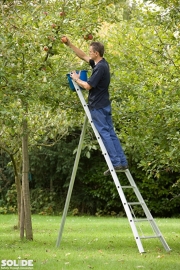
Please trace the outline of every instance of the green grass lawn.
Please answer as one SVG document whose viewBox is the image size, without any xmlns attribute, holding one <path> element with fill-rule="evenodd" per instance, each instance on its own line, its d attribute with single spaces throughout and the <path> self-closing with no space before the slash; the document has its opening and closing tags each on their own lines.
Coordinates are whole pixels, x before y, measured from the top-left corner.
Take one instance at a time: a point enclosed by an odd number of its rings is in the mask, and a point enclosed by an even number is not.
<svg viewBox="0 0 180 270">
<path fill-rule="evenodd" d="M 53 216 L 40 216 L 36 215 L 32 216 L 34 239 L 33 241 L 21 241 L 19 237 L 19 231 L 14 229 L 17 222 L 17 216 L 13 215 L 0 215 L 0 260 L 18 260 L 18 258 L 29 260 L 33 260 L 33 270 L 65 270 L 63 269 L 78 270 L 94 269 L 101 270 L 117 270 L 121 269 L 126 270 L 142 269 L 151 270 L 180 270 L 180 219 L 156 219 L 157 224 L 172 251 L 167 253 L 158 239 L 147 239 L 142 242 L 146 253 L 140 254 L 135 241 L 130 227 L 126 218 L 104 217 L 67 217 L 64 229 L 61 243 L 59 248 L 55 248 L 60 226 L 61 217 Z"/>
</svg>

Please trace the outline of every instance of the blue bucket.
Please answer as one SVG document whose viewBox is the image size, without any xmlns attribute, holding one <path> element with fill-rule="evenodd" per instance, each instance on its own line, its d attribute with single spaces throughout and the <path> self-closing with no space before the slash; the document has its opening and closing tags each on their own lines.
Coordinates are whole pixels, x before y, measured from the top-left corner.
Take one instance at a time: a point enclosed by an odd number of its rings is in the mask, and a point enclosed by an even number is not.
<svg viewBox="0 0 180 270">
<path fill-rule="evenodd" d="M 87 83 L 87 70 L 83 70 L 81 71 L 80 72 L 80 78 L 82 81 L 86 81 Z M 71 79 L 70 74 L 71 73 L 66 74 L 68 79 L 69 85 L 71 90 L 75 91 L 75 89 L 74 85 L 72 81 L 72 77 Z M 77 75 L 79 72 L 80 71 L 76 71 Z"/>
</svg>

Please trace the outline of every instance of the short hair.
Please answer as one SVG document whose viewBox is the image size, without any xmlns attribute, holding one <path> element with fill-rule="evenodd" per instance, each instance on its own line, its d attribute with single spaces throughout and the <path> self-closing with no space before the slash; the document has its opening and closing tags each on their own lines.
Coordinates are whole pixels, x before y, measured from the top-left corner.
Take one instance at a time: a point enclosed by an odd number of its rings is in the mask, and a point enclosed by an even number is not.
<svg viewBox="0 0 180 270">
<path fill-rule="evenodd" d="M 104 54 L 104 45 L 102 43 L 98 42 L 93 42 L 89 45 L 92 46 L 94 52 L 97 51 L 102 58 Z"/>
</svg>

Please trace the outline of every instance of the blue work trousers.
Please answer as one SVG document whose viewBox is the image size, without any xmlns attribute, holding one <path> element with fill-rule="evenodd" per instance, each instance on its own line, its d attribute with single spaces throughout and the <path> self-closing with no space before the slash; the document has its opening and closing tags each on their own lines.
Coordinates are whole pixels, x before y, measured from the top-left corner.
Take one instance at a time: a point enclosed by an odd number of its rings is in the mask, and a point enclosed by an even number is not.
<svg viewBox="0 0 180 270">
<path fill-rule="evenodd" d="M 103 108 L 97 109 L 90 109 L 91 116 L 94 124 L 100 135 L 108 153 L 112 163 L 114 167 L 115 166 L 123 165 L 123 166 L 127 165 L 127 161 L 123 150 L 121 146 L 120 141 L 116 134 L 114 130 L 111 113 L 111 107 L 109 104 L 108 106 Z"/>
</svg>

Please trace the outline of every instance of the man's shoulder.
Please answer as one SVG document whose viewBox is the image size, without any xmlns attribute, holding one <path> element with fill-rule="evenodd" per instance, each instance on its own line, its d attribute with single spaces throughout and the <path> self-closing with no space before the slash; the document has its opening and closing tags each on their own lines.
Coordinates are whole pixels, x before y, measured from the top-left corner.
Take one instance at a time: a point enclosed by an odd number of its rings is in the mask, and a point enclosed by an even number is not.
<svg viewBox="0 0 180 270">
<path fill-rule="evenodd" d="M 102 60 L 98 62 L 98 64 L 99 68 L 104 70 L 105 71 L 109 72 L 109 65 L 107 61 L 105 61 L 107 60 L 103 58 Z"/>
<path fill-rule="evenodd" d="M 103 58 L 97 63 L 100 65 L 109 66 L 109 65 L 105 58 Z"/>
</svg>

